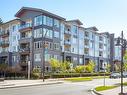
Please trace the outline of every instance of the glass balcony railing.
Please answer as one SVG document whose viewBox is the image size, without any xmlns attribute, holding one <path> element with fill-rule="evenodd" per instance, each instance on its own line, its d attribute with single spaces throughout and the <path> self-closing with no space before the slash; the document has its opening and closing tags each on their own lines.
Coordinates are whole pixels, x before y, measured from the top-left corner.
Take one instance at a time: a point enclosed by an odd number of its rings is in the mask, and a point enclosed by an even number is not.
<svg viewBox="0 0 127 95">
<path fill-rule="evenodd" d="M 19 51 L 22 52 L 29 52 L 30 50 L 30 48 L 28 47 L 24 48 L 20 48 Z"/>
<path fill-rule="evenodd" d="M 30 23 L 28 23 L 20 26 L 20 30 L 23 29 L 32 27 L 32 24 Z"/>
<path fill-rule="evenodd" d="M 69 44 L 70 46 L 71 42 L 69 41 L 64 41 L 65 44 Z"/>
<path fill-rule="evenodd" d="M 69 31 L 65 31 L 66 34 L 71 34 L 71 32 Z"/>
<path fill-rule="evenodd" d="M 2 41 L 1 43 L 0 41 L 0 46 L 2 46 L 9 45 L 9 41 Z"/>
<path fill-rule="evenodd" d="M 5 31 L 1 31 L 0 33 L 0 36 L 9 35 L 9 30 Z"/>
</svg>

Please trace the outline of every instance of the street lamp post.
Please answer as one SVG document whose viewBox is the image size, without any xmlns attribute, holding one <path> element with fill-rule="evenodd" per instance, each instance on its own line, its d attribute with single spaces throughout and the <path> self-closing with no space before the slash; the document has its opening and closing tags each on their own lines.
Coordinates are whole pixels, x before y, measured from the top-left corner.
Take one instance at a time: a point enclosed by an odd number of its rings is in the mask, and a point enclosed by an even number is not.
<svg viewBox="0 0 127 95">
<path fill-rule="evenodd" d="M 30 78 L 30 59 L 28 62 L 28 81 Z"/>
<path fill-rule="evenodd" d="M 41 70 L 42 73 L 41 74 L 43 77 L 43 83 L 45 80 L 45 38 L 47 34 L 47 30 L 44 34 L 43 32 L 42 42 L 43 52 L 42 51 L 43 58 L 42 65 L 43 65 L 42 69 L 43 69 L 43 73 L 42 70 Z"/>
<path fill-rule="evenodd" d="M 123 38 L 123 31 L 122 31 L 121 35 L 121 39 L 120 36 L 117 41 L 117 45 L 116 43 L 117 46 L 121 46 L 121 93 L 120 91 L 119 95 L 125 95 L 125 93 L 123 93 L 123 59 L 124 51 L 126 47 L 126 42 Z"/>
</svg>

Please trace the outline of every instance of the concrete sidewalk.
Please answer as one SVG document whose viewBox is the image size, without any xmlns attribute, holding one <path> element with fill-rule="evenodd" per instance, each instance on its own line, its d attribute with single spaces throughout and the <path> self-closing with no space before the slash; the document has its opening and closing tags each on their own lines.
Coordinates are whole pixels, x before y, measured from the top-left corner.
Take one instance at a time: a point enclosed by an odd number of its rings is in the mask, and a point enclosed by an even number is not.
<svg viewBox="0 0 127 95">
<path fill-rule="evenodd" d="M 64 81 L 57 79 L 46 79 L 44 83 L 43 80 L 5 80 L 4 82 L 0 82 L 0 89 L 10 88 L 23 87 L 31 86 L 42 85 L 46 85 L 57 84 L 65 82 Z"/>
<path fill-rule="evenodd" d="M 121 89 L 122 88 L 118 87 L 110 90 L 101 91 L 97 93 L 100 93 L 100 95 L 119 95 Z M 124 86 L 124 93 L 127 93 L 127 86 Z"/>
</svg>

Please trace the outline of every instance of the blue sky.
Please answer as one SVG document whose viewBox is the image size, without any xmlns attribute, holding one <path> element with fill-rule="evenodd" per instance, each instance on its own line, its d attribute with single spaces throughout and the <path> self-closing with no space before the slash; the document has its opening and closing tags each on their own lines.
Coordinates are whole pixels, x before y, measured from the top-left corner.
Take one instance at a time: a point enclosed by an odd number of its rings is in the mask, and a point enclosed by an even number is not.
<svg viewBox="0 0 127 95">
<path fill-rule="evenodd" d="M 103 32 L 107 31 L 111 33 L 115 33 L 117 37 L 119 35 L 122 29 L 126 35 L 127 33 L 127 0 L 1 0 L 0 7 L 0 16 L 3 20 L 5 22 L 14 18 L 15 13 L 23 6 L 30 7 L 40 8 L 56 14 L 61 16 L 67 19 L 67 20 L 74 19 L 79 19 L 83 22 L 85 27 L 97 26 L 96 27 L 100 30 L 98 31 Z"/>
</svg>

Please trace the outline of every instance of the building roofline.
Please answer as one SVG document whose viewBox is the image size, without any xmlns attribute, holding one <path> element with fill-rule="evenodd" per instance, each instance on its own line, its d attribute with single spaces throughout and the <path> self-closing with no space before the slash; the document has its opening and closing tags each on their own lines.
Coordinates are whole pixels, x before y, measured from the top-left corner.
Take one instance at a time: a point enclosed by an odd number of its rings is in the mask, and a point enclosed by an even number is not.
<svg viewBox="0 0 127 95">
<path fill-rule="evenodd" d="M 89 29 L 93 29 L 95 31 L 100 31 L 94 26 L 92 27 L 85 28 L 86 30 Z"/>
<path fill-rule="evenodd" d="M 10 23 L 14 21 L 20 21 L 20 19 L 16 18 L 17 19 L 13 19 L 9 21 L 3 23 L 0 25 L 4 25 Z"/>
<path fill-rule="evenodd" d="M 36 8 L 26 7 L 22 7 L 15 15 L 15 17 L 19 17 L 21 14 L 23 12 L 27 10 L 35 11 L 44 13 L 52 16 L 57 18 L 61 20 L 66 20 L 66 19 L 62 17 L 49 12 L 42 9 Z"/>
<path fill-rule="evenodd" d="M 80 25 L 84 25 L 83 24 L 79 19 L 75 19 L 73 20 L 69 20 L 65 22 L 76 22 Z"/>
</svg>

